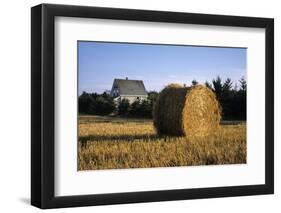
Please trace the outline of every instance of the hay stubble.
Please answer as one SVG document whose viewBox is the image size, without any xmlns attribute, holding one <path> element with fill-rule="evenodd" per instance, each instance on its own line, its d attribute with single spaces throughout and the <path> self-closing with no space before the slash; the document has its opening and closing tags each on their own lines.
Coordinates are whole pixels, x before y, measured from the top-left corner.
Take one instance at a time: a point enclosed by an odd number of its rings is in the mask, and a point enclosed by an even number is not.
<svg viewBox="0 0 281 213">
<path fill-rule="evenodd" d="M 198 139 L 190 140 L 183 136 L 160 136 L 156 133 L 151 120 L 143 119 L 132 119 L 108 118 L 106 119 L 93 116 L 79 116 L 79 123 L 78 160 L 78 170 L 110 169 L 141 168 L 161 167 L 184 166 L 207 165 L 234 164 L 239 164 L 246 163 L 246 124 L 222 126 L 217 133 L 204 139 Z"/>
</svg>

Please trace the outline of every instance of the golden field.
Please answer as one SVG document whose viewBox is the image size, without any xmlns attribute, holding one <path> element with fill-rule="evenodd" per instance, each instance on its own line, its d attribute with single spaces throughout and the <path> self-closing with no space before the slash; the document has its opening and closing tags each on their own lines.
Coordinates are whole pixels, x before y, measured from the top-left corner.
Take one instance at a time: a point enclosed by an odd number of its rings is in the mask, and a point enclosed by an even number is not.
<svg viewBox="0 0 281 213">
<path fill-rule="evenodd" d="M 97 116 L 79 116 L 78 162 L 78 170 L 108 169 L 135 168 L 163 167 L 180 166 L 205 165 L 234 164 L 239 164 L 246 163 L 246 124 L 242 123 L 237 125 L 221 125 L 219 131 L 215 134 L 207 138 L 190 140 L 185 137 L 170 137 L 158 136 L 153 126 L 152 120 L 146 119 L 130 119 L 116 118 Z"/>
</svg>

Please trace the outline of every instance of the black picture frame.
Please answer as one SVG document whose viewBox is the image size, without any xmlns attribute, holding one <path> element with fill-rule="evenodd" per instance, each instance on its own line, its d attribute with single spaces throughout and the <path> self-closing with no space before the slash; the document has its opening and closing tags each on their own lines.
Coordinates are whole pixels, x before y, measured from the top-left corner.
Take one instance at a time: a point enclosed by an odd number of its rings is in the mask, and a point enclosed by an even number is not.
<svg viewBox="0 0 281 213">
<path fill-rule="evenodd" d="M 132 203 L 207 198 L 269 194 L 274 193 L 274 20 L 270 18 L 264 18 L 233 16 L 155 11 L 107 8 L 97 7 L 74 6 L 46 4 L 42 4 L 31 8 L 31 130 L 31 204 L 43 209 L 50 208 L 70 207 L 113 204 Z M 209 188 L 187 189 L 120 193 L 66 196 L 55 197 L 54 192 L 55 187 L 54 154 L 55 109 L 54 66 L 54 21 L 57 16 L 110 19 L 153 22 L 230 26 L 258 28 L 264 28 L 266 33 L 265 64 L 266 105 L 265 108 L 266 122 L 265 133 L 265 184 L 260 185 L 230 186 Z"/>
</svg>

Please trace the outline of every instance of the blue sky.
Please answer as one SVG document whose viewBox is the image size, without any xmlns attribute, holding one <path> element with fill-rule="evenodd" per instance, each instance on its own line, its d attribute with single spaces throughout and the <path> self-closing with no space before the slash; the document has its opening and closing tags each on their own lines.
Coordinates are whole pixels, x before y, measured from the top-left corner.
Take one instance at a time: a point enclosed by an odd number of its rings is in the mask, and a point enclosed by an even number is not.
<svg viewBox="0 0 281 213">
<path fill-rule="evenodd" d="M 179 45 L 156 45 L 128 43 L 94 42 L 78 41 L 78 48 L 79 94 L 84 91 L 101 93 L 106 90 L 110 90 L 113 82 L 114 78 L 119 78 L 123 79 L 127 78 L 137 80 L 143 80 L 147 91 L 160 91 L 165 86 L 170 83 L 179 83 L 189 85 L 194 78 L 200 83 L 207 81 L 212 82 L 210 81 L 219 75 L 224 81 L 228 76 L 235 83 L 239 84 L 238 80 L 243 76 L 246 77 L 246 55 L 247 49 L 243 48 L 231 48 L 207 47 Z"/>
</svg>

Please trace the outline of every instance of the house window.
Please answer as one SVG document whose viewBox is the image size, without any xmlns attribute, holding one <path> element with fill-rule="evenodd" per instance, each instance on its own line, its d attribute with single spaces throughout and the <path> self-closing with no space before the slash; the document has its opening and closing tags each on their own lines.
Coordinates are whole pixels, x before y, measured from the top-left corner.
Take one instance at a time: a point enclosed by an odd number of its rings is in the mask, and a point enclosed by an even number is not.
<svg viewBox="0 0 281 213">
<path fill-rule="evenodd" d="M 119 92 L 118 89 L 119 88 L 114 88 L 113 95 L 115 97 L 117 97 Z"/>
</svg>

